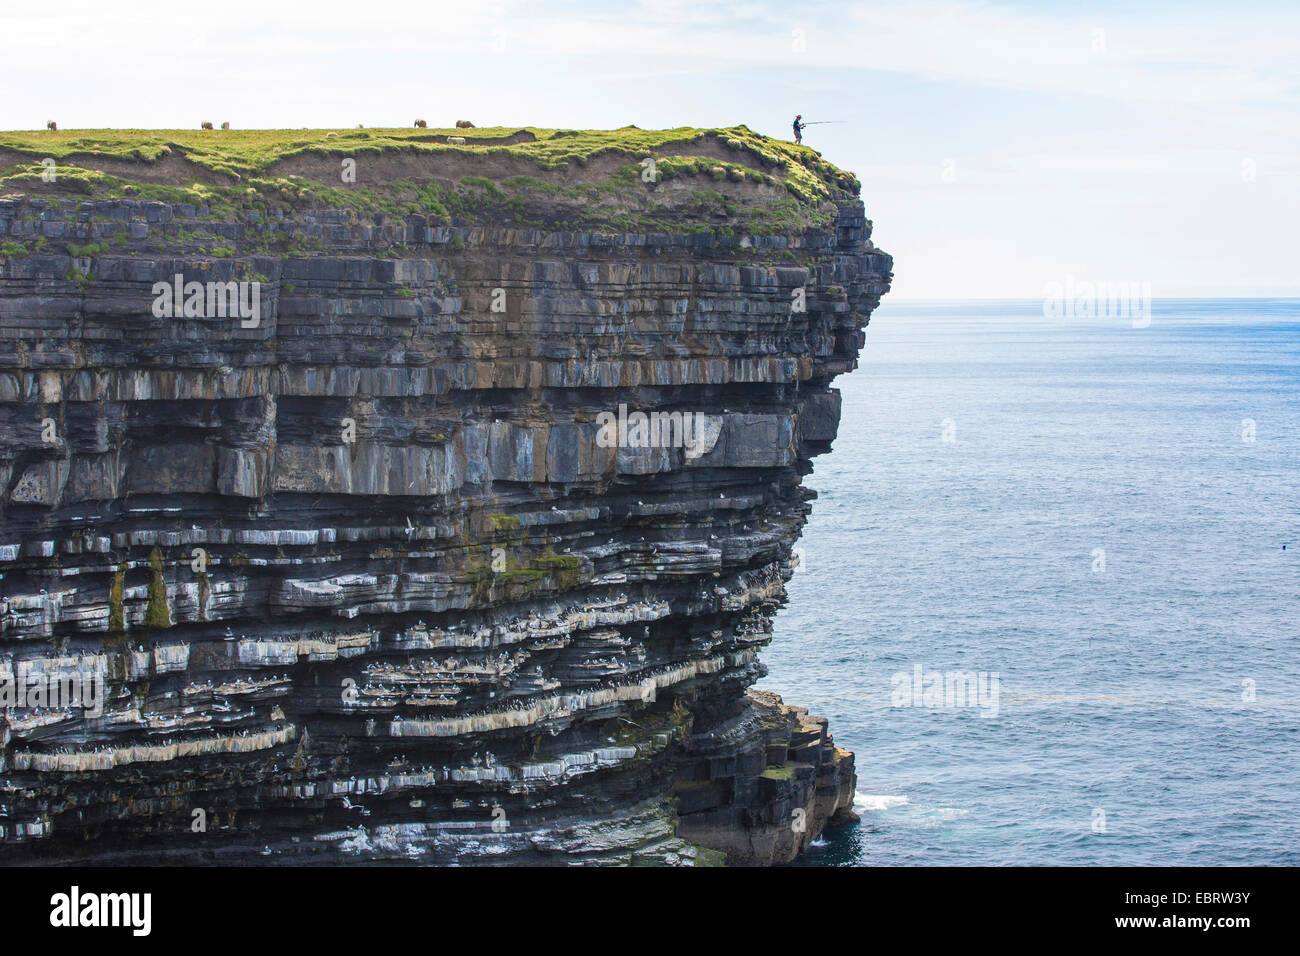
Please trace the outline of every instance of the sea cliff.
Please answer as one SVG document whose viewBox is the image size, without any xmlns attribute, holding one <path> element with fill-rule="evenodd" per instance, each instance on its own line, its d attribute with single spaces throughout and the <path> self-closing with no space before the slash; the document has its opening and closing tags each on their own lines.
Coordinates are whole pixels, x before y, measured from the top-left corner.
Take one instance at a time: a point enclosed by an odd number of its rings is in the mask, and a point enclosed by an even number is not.
<svg viewBox="0 0 1300 956">
<path fill-rule="evenodd" d="M 866 322 L 888 288 L 893 260 L 874 248 L 856 180 L 808 150 L 737 129 L 648 131 L 534 130 L 0 133 L 0 681 L 25 693 L 0 711 L 0 862 L 769 864 L 791 860 L 829 823 L 851 816 L 855 758 L 834 745 L 825 721 L 753 688 L 813 495 L 802 480 L 835 437 L 841 408 L 833 377 L 855 368 Z M 58 684 L 102 691 L 101 707 L 29 694 Z"/>
</svg>

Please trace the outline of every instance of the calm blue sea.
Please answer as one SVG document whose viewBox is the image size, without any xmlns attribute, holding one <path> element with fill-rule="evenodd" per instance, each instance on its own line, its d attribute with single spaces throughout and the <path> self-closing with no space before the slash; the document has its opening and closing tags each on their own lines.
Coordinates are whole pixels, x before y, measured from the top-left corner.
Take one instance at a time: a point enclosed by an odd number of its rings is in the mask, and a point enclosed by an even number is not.
<svg viewBox="0 0 1300 956">
<path fill-rule="evenodd" d="M 1045 319 L 1040 301 L 886 302 L 869 324 L 860 370 L 837 381 L 844 398 L 839 437 L 805 482 L 820 493 L 803 538 L 804 567 L 789 584 L 790 604 L 779 613 L 763 686 L 830 719 L 836 742 L 857 754 L 859 823 L 817 842 L 803 862 L 812 865 L 1106 864 L 1300 864 L 1300 300 L 1167 300 L 1154 303 L 1149 327 L 1135 329 L 1130 319 Z M 901 703 L 893 681 L 921 674 L 983 673 L 986 696 Z"/>
</svg>

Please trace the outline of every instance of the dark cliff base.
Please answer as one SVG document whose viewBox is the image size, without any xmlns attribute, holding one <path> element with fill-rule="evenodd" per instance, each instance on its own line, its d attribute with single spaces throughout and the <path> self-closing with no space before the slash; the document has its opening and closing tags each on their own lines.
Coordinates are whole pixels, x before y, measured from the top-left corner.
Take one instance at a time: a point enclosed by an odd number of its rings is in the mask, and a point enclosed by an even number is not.
<svg viewBox="0 0 1300 956">
<path fill-rule="evenodd" d="M 593 206 L 545 169 L 508 199 L 438 178 L 470 154 L 419 156 L 413 186 L 436 210 L 329 208 L 308 193 L 251 193 L 241 204 L 60 197 L 57 183 L 0 201 L 0 619 L 0 681 L 70 678 L 102 682 L 110 696 L 102 716 L 67 707 L 5 707 L 0 718 L 0 862 L 504 863 L 765 864 L 790 860 L 830 822 L 852 817 L 853 755 L 834 746 L 824 721 L 751 688 L 813 494 L 800 483 L 835 436 L 840 408 L 832 377 L 854 367 L 868 317 L 888 287 L 892 260 L 872 248 L 862 206 L 837 170 L 791 212 L 781 169 L 705 137 L 687 154 L 728 165 L 646 184 L 611 160 L 603 215 L 624 217 L 622 230 L 580 226 Z M 258 282 L 258 323 L 206 314 L 156 318 L 154 283 L 187 280 Z M 604 447 L 598 416 L 620 407 L 700 415 L 698 439 L 684 447 Z"/>
</svg>

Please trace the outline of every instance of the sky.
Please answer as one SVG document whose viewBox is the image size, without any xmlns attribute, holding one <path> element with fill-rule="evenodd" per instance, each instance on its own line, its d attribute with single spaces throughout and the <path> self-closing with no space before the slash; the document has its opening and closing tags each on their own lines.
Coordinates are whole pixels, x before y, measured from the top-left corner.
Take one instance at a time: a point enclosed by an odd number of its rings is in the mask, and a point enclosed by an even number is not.
<svg viewBox="0 0 1300 956">
<path fill-rule="evenodd" d="M 1041 297 L 1052 282 L 1147 282 L 1154 296 L 1300 296 L 1296 233 L 1300 202 L 1300 6 L 1294 2 L 1147 3 L 849 2 L 662 0 L 404 2 L 229 0 L 201 5 L 147 0 L 21 4 L 0 5 L 5 54 L 0 129 L 62 128 L 196 128 L 204 119 L 243 128 L 410 126 L 418 116 L 438 128 L 461 118 L 488 125 L 589 128 L 747 125 L 768 135 L 789 137 L 792 117 L 837 122 L 809 127 L 804 141 L 859 177 L 877 245 L 895 256 L 894 298 Z"/>
</svg>

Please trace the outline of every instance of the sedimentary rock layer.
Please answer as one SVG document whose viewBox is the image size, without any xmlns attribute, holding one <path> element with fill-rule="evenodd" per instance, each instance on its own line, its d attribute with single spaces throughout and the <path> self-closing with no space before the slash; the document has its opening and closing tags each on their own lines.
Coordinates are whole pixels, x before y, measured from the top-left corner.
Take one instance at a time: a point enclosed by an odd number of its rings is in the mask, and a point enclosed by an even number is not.
<svg viewBox="0 0 1300 956">
<path fill-rule="evenodd" d="M 824 722 L 752 690 L 812 495 L 800 481 L 835 436 L 840 408 L 831 378 L 854 367 L 868 317 L 889 285 L 891 259 L 872 247 L 861 201 L 842 194 L 825 203 L 823 223 L 782 235 L 602 231 L 381 215 L 322 208 L 245 210 L 234 222 L 195 204 L 22 195 L 0 200 L 0 235 L 21 247 L 0 260 L 0 683 L 23 687 L 69 681 L 106 690 L 100 714 L 64 701 L 11 701 L 0 717 L 0 861 L 556 863 L 768 863 L 789 860 L 853 799 L 853 755 L 834 746 Z M 259 316 L 159 315 L 157 284 L 184 281 L 257 283 Z M 696 426 L 690 440 L 661 446 L 607 440 L 600 415 L 681 412 Z M 292 254 L 258 252 L 277 234 L 312 247 Z M 226 243 L 219 256 L 195 237 Z"/>
</svg>

